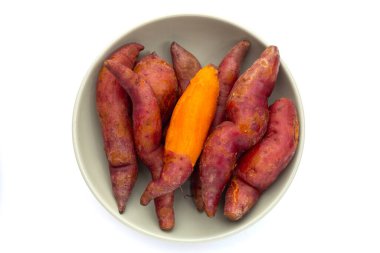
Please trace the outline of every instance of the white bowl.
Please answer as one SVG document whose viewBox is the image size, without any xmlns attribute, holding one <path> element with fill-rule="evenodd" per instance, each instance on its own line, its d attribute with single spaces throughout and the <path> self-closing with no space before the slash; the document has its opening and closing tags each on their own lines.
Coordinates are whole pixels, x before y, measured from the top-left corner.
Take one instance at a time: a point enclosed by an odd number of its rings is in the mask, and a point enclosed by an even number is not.
<svg viewBox="0 0 380 253">
<path fill-rule="evenodd" d="M 270 103 L 280 97 L 286 97 L 292 99 L 297 107 L 300 125 L 300 138 L 297 151 L 291 163 L 278 179 L 261 197 L 258 203 L 244 218 L 237 222 L 231 222 L 223 216 L 222 202 L 215 218 L 209 218 L 203 213 L 199 213 L 196 209 L 191 198 L 186 196 L 189 192 L 188 184 L 182 186 L 183 192 L 177 190 L 175 196 L 175 212 L 176 224 L 174 229 L 169 232 L 161 231 L 158 225 L 153 203 L 146 207 L 139 205 L 140 196 L 150 179 L 150 174 L 145 167 L 140 166 L 138 179 L 127 205 L 125 213 L 120 216 L 112 193 L 107 161 L 103 148 L 103 141 L 95 103 L 96 85 L 98 72 L 103 62 L 110 53 L 124 44 L 130 42 L 137 42 L 146 46 L 143 54 L 154 51 L 171 63 L 169 47 L 172 41 L 176 41 L 195 55 L 203 65 L 210 63 L 218 65 L 225 54 L 236 42 L 244 38 L 251 42 L 251 48 L 246 58 L 242 71 L 252 64 L 264 49 L 266 45 L 252 33 L 229 22 L 210 17 L 187 15 L 167 17 L 146 23 L 128 32 L 106 48 L 90 68 L 83 80 L 77 96 L 73 117 L 73 143 L 78 164 L 82 174 L 89 188 L 101 204 L 119 221 L 139 231 L 155 237 L 178 241 L 201 241 L 224 237 L 245 229 L 256 222 L 272 209 L 283 195 L 291 183 L 301 158 L 304 140 L 304 118 L 301 100 L 294 81 L 282 60 L 279 75 L 273 94 L 270 98 Z M 281 44 L 279 48 L 281 55 Z"/>
</svg>

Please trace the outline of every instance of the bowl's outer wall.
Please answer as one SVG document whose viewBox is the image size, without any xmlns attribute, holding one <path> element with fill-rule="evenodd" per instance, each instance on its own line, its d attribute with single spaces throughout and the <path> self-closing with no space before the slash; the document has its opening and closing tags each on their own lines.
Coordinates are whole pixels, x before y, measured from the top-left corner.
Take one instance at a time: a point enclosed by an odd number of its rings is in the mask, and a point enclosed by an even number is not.
<svg viewBox="0 0 380 253">
<path fill-rule="evenodd" d="M 242 71 L 249 67 L 265 48 L 265 44 L 251 33 L 230 23 L 209 17 L 189 16 L 174 16 L 147 23 L 127 33 L 110 46 L 98 59 L 91 68 L 84 79 L 78 95 L 74 111 L 73 122 L 73 139 L 76 156 L 84 179 L 95 196 L 109 212 L 122 222 L 142 232 L 161 238 L 182 241 L 197 241 L 218 238 L 239 231 L 255 222 L 263 216 L 276 204 L 288 187 L 294 176 L 301 158 L 304 139 L 304 120 L 301 100 L 294 82 L 286 68 L 282 64 L 274 92 L 270 98 L 270 103 L 280 97 L 288 97 L 296 103 L 300 120 L 300 143 L 296 154 L 292 162 L 275 183 L 263 195 L 255 207 L 241 220 L 237 222 L 229 222 L 223 215 L 223 203 L 221 203 L 217 216 L 211 219 L 204 214 L 197 211 L 189 195 L 189 185 L 185 184 L 182 188 L 183 192 L 176 190 L 175 201 L 176 226 L 172 232 L 162 232 L 158 226 L 153 203 L 146 207 L 139 205 L 139 198 L 150 178 L 150 174 L 145 167 L 141 166 L 137 182 L 123 215 L 119 214 L 112 194 L 107 162 L 103 148 L 103 141 L 95 105 L 95 99 L 96 83 L 98 72 L 105 58 L 113 51 L 124 44 L 130 42 L 137 42 L 144 45 L 145 49 L 140 56 L 154 51 L 171 63 L 169 47 L 172 41 L 176 41 L 195 55 L 203 65 L 210 63 L 218 65 L 226 52 L 239 40 L 246 39 L 251 42 L 251 48 L 246 58 Z"/>
</svg>

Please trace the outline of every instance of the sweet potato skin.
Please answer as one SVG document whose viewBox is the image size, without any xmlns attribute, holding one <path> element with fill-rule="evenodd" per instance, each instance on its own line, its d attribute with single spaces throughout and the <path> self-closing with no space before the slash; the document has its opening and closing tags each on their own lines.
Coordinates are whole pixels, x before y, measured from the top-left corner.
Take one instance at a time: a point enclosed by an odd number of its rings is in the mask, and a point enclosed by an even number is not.
<svg viewBox="0 0 380 253">
<path fill-rule="evenodd" d="M 174 227 L 175 223 L 175 216 L 173 207 L 174 201 L 174 196 L 173 192 L 154 199 L 155 207 L 156 212 L 159 223 L 160 228 L 163 230 L 170 230 Z M 162 145 L 154 151 L 146 155 L 145 159 L 146 165 L 149 169 L 152 175 L 152 180 L 159 180 L 163 166 L 164 153 L 164 149 Z"/>
<path fill-rule="evenodd" d="M 260 140 L 265 133 L 269 117 L 268 102 L 268 98 L 272 92 L 276 81 L 279 68 L 279 53 L 277 47 L 270 46 L 262 53 L 259 59 L 255 61 L 253 65 L 244 73 L 239 78 L 232 89 L 226 104 L 227 119 L 235 123 L 245 137 L 246 142 L 242 144 L 241 151 L 244 152 Z"/>
<path fill-rule="evenodd" d="M 294 155 L 298 144 L 299 132 L 299 126 L 296 108 L 290 99 L 283 98 L 276 101 L 270 108 L 270 118 L 267 131 L 263 139 L 255 146 L 246 153 L 240 160 L 236 168 L 236 176 L 230 185 L 226 193 L 224 212 L 225 216 L 232 220 L 238 220 L 251 209 L 258 199 L 258 193 L 264 191 L 276 180 L 279 175 L 289 163 Z M 240 194 L 236 195 L 236 189 L 244 190 L 244 194 Z M 255 192 L 251 195 L 249 192 Z"/>
<path fill-rule="evenodd" d="M 218 126 L 209 136 L 204 147 L 200 162 L 200 179 L 202 191 L 202 197 L 206 213 L 210 211 L 210 207 L 216 207 L 218 203 L 226 183 L 230 178 L 232 173 L 232 169 L 235 165 L 239 151 L 239 146 L 237 143 L 241 142 L 241 133 L 234 123 L 229 121 L 225 121 Z M 228 168 L 226 169 L 219 169 L 221 168 Z"/>
<path fill-rule="evenodd" d="M 181 46 L 177 42 L 172 42 L 170 50 L 174 69 L 178 80 L 179 86 L 179 94 L 182 95 L 188 85 L 190 81 L 201 68 L 201 65 L 195 56 Z"/>
<path fill-rule="evenodd" d="M 130 103 L 129 98 L 117 79 L 105 66 L 102 66 L 98 76 L 96 92 L 96 107 L 101 125 L 105 151 L 109 165 L 109 169 L 111 180 L 113 193 L 116 200 L 119 212 L 123 214 L 126 204 L 136 180 L 138 171 L 136 157 L 133 143 L 132 128 L 130 116 Z M 136 57 L 143 48 L 142 44 L 130 43 L 120 48 L 110 55 L 108 59 L 112 59 L 128 67 L 133 67 Z"/>
<path fill-rule="evenodd" d="M 163 155 L 161 144 L 162 126 L 162 122 L 158 100 L 154 93 L 152 88 L 144 75 L 135 73 L 130 69 L 114 61 L 110 60 L 105 62 L 106 67 L 111 70 L 112 73 L 119 78 L 121 86 L 127 91 L 131 98 L 133 106 L 133 128 L 135 145 L 137 153 L 141 160 L 151 171 L 153 179 L 157 179 L 161 173 L 163 164 L 162 161 Z M 161 229 L 165 230 L 169 230 L 173 228 L 175 223 L 173 205 L 174 198 L 172 193 L 168 193 L 155 201 L 156 205 L 156 211 Z"/>
<path fill-rule="evenodd" d="M 149 84 L 157 100 L 160 109 L 163 125 L 167 122 L 169 118 L 177 100 L 178 86 L 174 70 L 171 65 L 161 58 L 155 53 L 152 53 L 142 58 L 134 68 L 134 72 L 139 75 L 139 77 L 145 80 L 145 82 Z"/>
<path fill-rule="evenodd" d="M 232 88 L 234 84 L 238 78 L 240 73 L 240 69 L 242 62 L 246 55 L 250 47 L 250 42 L 246 40 L 242 40 L 237 43 L 226 55 L 221 62 L 218 67 L 218 77 L 220 84 L 220 90 L 218 100 L 217 110 L 213 121 L 212 128 L 213 129 L 223 121 L 224 121 L 225 113 L 226 102 Z"/>
<path fill-rule="evenodd" d="M 119 78 L 121 86 L 127 91 L 131 98 L 133 106 L 133 130 L 134 134 L 136 151 L 145 164 L 144 159 L 145 155 L 151 153 L 159 146 L 161 139 L 161 131 L 162 127 L 158 102 L 150 86 L 146 82 L 130 69 L 112 60 L 107 60 L 105 63 L 107 68 L 111 70 L 113 74 Z"/>
<path fill-rule="evenodd" d="M 237 168 L 237 176 L 260 191 L 264 191 L 276 180 L 278 176 L 288 164 L 294 155 L 298 144 L 299 132 L 299 124 L 296 109 L 291 100 L 283 98 L 276 101 L 270 108 L 270 119 L 267 132 L 265 136 L 260 143 L 253 148 L 245 155 L 241 159 Z"/>
<path fill-rule="evenodd" d="M 136 160 L 133 145 L 132 128 L 129 110 L 131 112 L 129 98 L 117 79 L 104 65 L 100 71 L 98 76 L 96 94 L 96 106 L 99 118 L 101 124 L 105 150 L 109 163 L 113 166 L 120 166 L 131 163 Z M 135 43 L 131 44 L 128 44 L 115 51 L 109 58 L 114 60 L 126 66 L 133 67 L 134 61 L 139 53 L 143 48 L 143 46 Z"/>
<path fill-rule="evenodd" d="M 237 177 L 233 177 L 229 186 L 226 192 L 225 198 L 224 215 L 231 220 L 235 221 L 240 219 L 255 205 L 259 198 L 260 194 L 258 190 L 252 187 Z"/>
<path fill-rule="evenodd" d="M 234 125 L 223 123 L 218 127 L 214 131 L 207 139 L 200 161 L 200 173 L 202 192 L 202 196 L 206 213 L 210 218 L 215 215 L 217 207 L 221 194 L 229 180 L 239 155 L 247 150 L 259 141 L 265 133 L 269 116 L 267 101 L 269 96 L 273 90 L 279 67 L 279 53 L 276 47 L 270 45 L 261 55 L 248 70 L 239 77 L 231 91 L 226 105 L 227 119 Z M 225 133 L 231 129 L 235 129 L 236 137 L 226 140 Z M 223 160 L 215 159 L 223 153 Z"/>
</svg>

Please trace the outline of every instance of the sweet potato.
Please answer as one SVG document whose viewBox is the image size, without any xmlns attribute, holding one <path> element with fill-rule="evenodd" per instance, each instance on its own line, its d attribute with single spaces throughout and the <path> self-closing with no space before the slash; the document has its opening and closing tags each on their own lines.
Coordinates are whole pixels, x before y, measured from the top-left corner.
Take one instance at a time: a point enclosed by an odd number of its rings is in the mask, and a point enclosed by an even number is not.
<svg viewBox="0 0 380 253">
<path fill-rule="evenodd" d="M 257 202 L 260 196 L 259 191 L 255 188 L 249 185 L 239 178 L 235 176 L 232 179 L 230 184 L 226 192 L 225 198 L 224 215 L 231 220 L 235 221 L 239 219 L 253 207 Z"/>
<path fill-rule="evenodd" d="M 163 125 L 167 122 L 170 117 L 176 103 L 178 94 L 178 86 L 175 74 L 173 69 L 166 61 L 162 59 L 155 53 L 151 53 L 140 60 L 135 66 L 134 71 L 136 73 L 150 85 L 154 94 L 157 99 L 160 110 Z M 155 199 L 156 212 L 159 219 L 160 227 L 165 230 L 171 229 L 174 225 L 174 213 L 173 209 L 174 195 L 171 193 Z M 145 161 L 146 165 L 151 171 L 153 180 L 158 179 L 163 167 L 163 146 L 160 146 L 159 148 L 145 156 Z"/>
<path fill-rule="evenodd" d="M 298 142 L 299 132 L 299 126 L 296 109 L 291 100 L 283 98 L 278 100 L 270 106 L 270 117 L 266 134 L 261 141 L 247 152 L 240 160 L 236 169 L 236 175 L 226 192 L 224 212 L 225 216 L 232 220 L 238 220 L 251 209 L 258 199 L 260 194 L 270 186 L 289 163 L 294 156 Z"/>
<path fill-rule="evenodd" d="M 218 76 L 220 87 L 216 113 L 210 130 L 211 131 L 223 121 L 225 116 L 225 108 L 227 99 L 230 92 L 235 82 L 238 78 L 240 71 L 240 67 L 243 60 L 248 51 L 250 45 L 249 41 L 243 40 L 235 44 L 232 49 L 228 52 L 219 65 L 218 70 Z M 199 166 L 195 166 L 194 172 L 191 177 L 191 191 L 193 196 L 194 202 L 199 212 L 204 210 L 202 196 L 202 190 L 200 178 L 199 173 Z"/>
<path fill-rule="evenodd" d="M 151 53 L 140 60 L 135 66 L 134 71 L 136 73 L 148 83 L 152 89 L 154 94 L 158 101 L 159 106 L 162 120 L 163 124 L 167 122 L 174 108 L 175 104 L 177 100 L 178 87 L 176 77 L 173 69 L 166 61 L 162 59 L 155 53 Z"/>
<path fill-rule="evenodd" d="M 220 84 L 220 90 L 218 100 L 217 110 L 212 125 L 212 129 L 219 125 L 224 120 L 226 103 L 231 90 L 234 84 L 238 78 L 240 73 L 240 69 L 242 62 L 246 55 L 248 51 L 250 46 L 250 42 L 246 40 L 242 40 L 235 44 L 232 49 L 228 52 L 219 65 L 218 70 L 218 77 Z"/>
<path fill-rule="evenodd" d="M 201 65 L 195 56 L 175 42 L 172 42 L 170 50 L 174 69 L 178 80 L 179 86 L 179 94 L 182 95 L 188 85 L 190 81 L 201 68 Z"/>
<path fill-rule="evenodd" d="M 157 69 L 153 67 L 151 72 L 145 68 L 149 68 L 149 66 L 141 66 L 142 69 L 138 70 L 139 74 L 135 73 L 130 69 L 114 61 L 110 60 L 105 63 L 107 67 L 113 74 L 119 78 L 121 86 L 125 89 L 131 98 L 133 106 L 133 128 L 135 145 L 137 153 L 141 160 L 150 170 L 152 174 L 153 180 L 160 176 L 163 164 L 162 162 L 163 154 L 161 144 L 162 126 L 162 122 L 158 98 L 155 95 L 151 83 L 150 75 L 156 76 L 158 83 L 166 83 L 169 79 L 176 85 L 176 80 L 174 75 L 174 71 L 162 71 L 160 75 L 156 73 Z M 171 230 L 174 226 L 173 193 L 169 193 L 156 200 L 156 213 L 159 220 L 160 228 L 164 230 Z M 171 65 L 161 64 L 161 68 L 167 68 Z M 174 77 L 167 77 L 172 74 Z"/>
<path fill-rule="evenodd" d="M 131 121 L 129 113 L 130 109 L 130 102 L 128 96 L 115 77 L 107 68 L 103 66 L 100 71 L 98 76 L 96 94 L 96 106 L 102 130 L 105 151 L 108 161 L 113 193 L 116 200 L 119 212 L 123 214 L 126 204 L 136 180 L 138 171 L 133 142 Z M 135 60 L 139 53 L 144 47 L 136 43 L 132 43 L 124 46 L 113 53 L 109 58 L 114 60 L 130 68 L 133 67 Z"/>
<path fill-rule="evenodd" d="M 164 167 L 159 179 L 149 183 L 142 196 L 140 201 L 142 205 L 147 205 L 151 199 L 152 199 L 172 191 L 181 186 L 190 175 L 195 164 L 200 154 L 210 126 L 214 116 L 219 92 L 219 82 L 217 76 L 217 71 L 213 66 L 209 65 L 200 70 L 191 81 L 189 85 L 175 106 L 166 137 L 164 156 Z"/>
<path fill-rule="evenodd" d="M 231 91 L 226 104 L 226 112 L 228 121 L 221 123 L 208 138 L 205 144 L 204 150 L 200 159 L 200 173 L 202 192 L 202 196 L 206 213 L 209 217 L 213 217 L 216 212 L 218 203 L 225 187 L 230 178 L 238 157 L 242 153 L 246 151 L 260 140 L 266 131 L 269 114 L 267 100 L 273 90 L 279 67 L 279 54 L 278 49 L 274 46 L 270 46 L 264 50 L 259 59 L 255 61 L 251 67 L 239 77 Z"/>
</svg>

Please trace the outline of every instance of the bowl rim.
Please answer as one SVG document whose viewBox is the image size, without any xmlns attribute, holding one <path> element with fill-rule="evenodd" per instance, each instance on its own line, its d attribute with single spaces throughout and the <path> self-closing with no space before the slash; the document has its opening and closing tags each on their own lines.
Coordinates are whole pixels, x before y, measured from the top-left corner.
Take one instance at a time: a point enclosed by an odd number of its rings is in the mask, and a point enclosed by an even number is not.
<svg viewBox="0 0 380 253">
<path fill-rule="evenodd" d="M 77 93 L 73 109 L 72 124 L 72 139 L 75 157 L 82 176 L 88 187 L 97 200 L 109 213 L 123 224 L 128 226 L 136 231 L 149 236 L 167 241 L 178 242 L 185 242 L 189 243 L 210 241 L 224 238 L 231 235 L 236 234 L 251 226 L 260 220 L 272 210 L 279 202 L 290 186 L 298 170 L 303 153 L 305 138 L 305 122 L 304 109 L 298 87 L 292 74 L 281 57 L 280 64 L 289 79 L 295 94 L 296 100 L 295 102 L 298 114 L 300 129 L 299 141 L 297 149 L 298 155 L 294 161 L 294 167 L 285 185 L 271 203 L 258 215 L 254 218 L 235 228 L 219 234 L 200 238 L 191 238 L 181 239 L 170 236 L 167 236 L 148 231 L 126 221 L 111 211 L 109 206 L 104 203 L 99 195 L 96 191 L 95 185 L 89 180 L 84 164 L 81 157 L 78 140 L 77 126 L 80 103 L 80 99 L 86 86 L 87 81 L 92 71 L 107 54 L 129 34 L 147 25 L 171 19 L 188 17 L 191 18 L 199 18 L 208 19 L 224 23 L 228 25 L 233 26 L 249 34 L 266 47 L 270 44 L 265 42 L 262 38 L 255 33 L 233 22 L 213 15 L 195 14 L 175 14 L 171 15 L 160 16 L 146 21 L 122 33 L 118 38 L 114 40 L 100 52 L 88 69 L 81 82 L 80 87 Z"/>
</svg>

